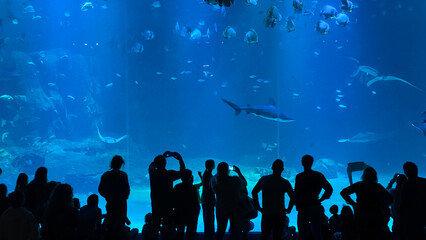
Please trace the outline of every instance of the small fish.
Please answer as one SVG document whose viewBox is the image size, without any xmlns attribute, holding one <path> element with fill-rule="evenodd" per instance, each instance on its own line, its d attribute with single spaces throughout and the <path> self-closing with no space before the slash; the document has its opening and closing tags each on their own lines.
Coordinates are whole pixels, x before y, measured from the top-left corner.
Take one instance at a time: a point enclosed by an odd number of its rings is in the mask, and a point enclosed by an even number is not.
<svg viewBox="0 0 426 240">
<path fill-rule="evenodd" d="M 19 24 L 19 20 L 15 18 L 15 19 L 12 20 L 12 23 L 15 25 Z"/>
<path fill-rule="evenodd" d="M 294 10 L 295 13 L 302 13 L 303 9 L 303 2 L 300 0 L 293 0 L 293 3 L 292 3 Z"/>
<path fill-rule="evenodd" d="M 344 97 L 345 96 L 340 94 L 338 95 L 336 96 L 340 98 Z"/>
<path fill-rule="evenodd" d="M 285 30 L 288 32 L 292 32 L 296 30 L 295 28 L 295 24 L 292 17 L 287 17 L 286 20 L 285 26 Z"/>
<path fill-rule="evenodd" d="M 341 90 L 337 89 L 336 90 L 337 93 L 341 93 Z"/>
<path fill-rule="evenodd" d="M 319 106 L 316 107 L 317 110 L 321 110 L 321 107 Z"/>
<path fill-rule="evenodd" d="M 341 104 L 339 105 L 338 106 L 338 107 L 343 108 L 347 108 L 347 106 L 342 104 Z"/>
<path fill-rule="evenodd" d="M 198 23 L 198 25 L 203 26 L 205 25 L 205 22 L 202 20 L 201 19 Z"/>
<path fill-rule="evenodd" d="M 257 77 L 256 75 L 250 75 L 249 78 L 253 79 Z"/>
<path fill-rule="evenodd" d="M 190 35 L 190 39 L 192 40 L 196 40 L 200 39 L 202 35 L 200 30 L 198 29 L 196 29 L 192 31 Z"/>
<path fill-rule="evenodd" d="M 340 102 L 342 100 L 339 98 L 334 99 L 337 101 L 335 102 Z"/>
<path fill-rule="evenodd" d="M 223 82 L 221 85 L 222 88 L 224 88 L 228 87 L 228 83 L 227 82 Z"/>
<path fill-rule="evenodd" d="M 315 29 L 318 33 L 326 35 L 330 29 L 330 27 L 328 23 L 322 20 L 319 20 L 315 25 Z"/>
<path fill-rule="evenodd" d="M 27 62 L 27 64 L 31 65 L 35 65 L 35 63 L 30 61 L 31 62 Z"/>
<path fill-rule="evenodd" d="M 293 93 L 292 95 L 296 97 L 299 97 L 301 95 L 297 93 Z"/>
<path fill-rule="evenodd" d="M 229 39 L 234 38 L 236 37 L 236 33 L 235 29 L 230 26 L 227 26 L 223 32 L 222 34 L 224 38 L 228 38 Z"/>
<path fill-rule="evenodd" d="M 249 44 L 251 45 L 253 44 L 257 44 L 258 42 L 258 37 L 257 33 L 254 29 L 250 29 L 246 34 L 244 38 L 244 41 Z"/>
<path fill-rule="evenodd" d="M 31 18 L 34 20 L 38 20 L 42 19 L 42 17 L 38 15 L 36 15 Z"/>
<path fill-rule="evenodd" d="M 149 30 L 147 30 L 141 33 L 142 37 L 146 40 L 150 40 L 154 39 L 155 35 L 153 31 Z"/>
<path fill-rule="evenodd" d="M 159 71 L 155 73 L 157 74 L 155 75 L 162 75 L 164 73 Z"/>
<path fill-rule="evenodd" d="M 134 84 L 139 85 L 139 82 L 137 81 L 134 82 L 136 83 Z"/>
<path fill-rule="evenodd" d="M 335 17 L 335 23 L 338 25 L 342 26 L 346 26 L 349 22 L 349 17 L 344 13 L 338 13 Z"/>
<path fill-rule="evenodd" d="M 144 51 L 144 47 L 140 42 L 136 42 L 132 47 L 132 52 L 137 53 L 142 53 Z"/>
<path fill-rule="evenodd" d="M 172 77 L 169 79 L 173 80 L 177 80 L 177 77 Z"/>
<path fill-rule="evenodd" d="M 374 91 L 370 92 L 375 95 L 377 93 Z"/>
<path fill-rule="evenodd" d="M 88 11 L 89 9 L 93 9 L 94 7 L 92 2 L 86 2 L 82 4 L 81 10 L 84 11 Z"/>
<path fill-rule="evenodd" d="M 33 6 L 31 5 L 29 5 L 25 7 L 23 12 L 26 13 L 35 13 L 35 10 Z"/>
<path fill-rule="evenodd" d="M 116 72 L 116 76 L 120 78 L 122 77 L 121 74 L 117 73 Z"/>
<path fill-rule="evenodd" d="M 255 89 L 259 89 L 261 87 L 259 85 L 255 85 L 251 88 Z"/>
<path fill-rule="evenodd" d="M 315 51 L 314 50 L 314 55 L 319 56 L 320 55 L 319 52 Z"/>
<path fill-rule="evenodd" d="M 201 83 L 207 81 L 204 79 L 198 79 L 197 81 Z"/>
<path fill-rule="evenodd" d="M 271 82 L 268 80 L 265 80 L 262 82 L 266 84 L 269 83 Z"/>
<path fill-rule="evenodd" d="M 46 85 L 51 86 L 56 86 L 56 83 L 49 83 Z"/>
<path fill-rule="evenodd" d="M 178 32 L 180 31 L 180 26 L 178 22 L 176 22 L 175 27 L 175 31 Z"/>
<path fill-rule="evenodd" d="M 113 85 L 113 83 L 109 83 L 104 86 L 107 88 L 114 86 Z"/>
<path fill-rule="evenodd" d="M 66 96 L 72 100 L 75 100 L 75 97 L 71 95 L 68 95 Z"/>
<path fill-rule="evenodd" d="M 339 50 L 343 48 L 343 46 L 339 46 L 335 49 Z"/>
<path fill-rule="evenodd" d="M 216 23 L 214 23 L 214 29 L 217 34 L 218 31 L 218 27 Z"/>
<path fill-rule="evenodd" d="M 1 97 L 0 95 L 0 99 L 6 100 L 9 101 L 13 100 L 13 97 L 9 95 L 2 95 Z"/>
<path fill-rule="evenodd" d="M 2 142 L 4 143 L 6 139 L 8 136 L 9 132 L 4 132 L 2 135 Z"/>
<path fill-rule="evenodd" d="M 245 1 L 249 7 L 251 5 L 256 6 L 258 4 L 258 0 L 245 0 Z"/>
<path fill-rule="evenodd" d="M 188 64 L 193 62 L 190 60 L 187 61 Z"/>
<path fill-rule="evenodd" d="M 324 5 L 320 12 L 320 15 L 324 16 L 325 19 L 332 18 L 334 18 L 337 14 L 337 9 L 330 5 Z"/>
<path fill-rule="evenodd" d="M 161 5 L 160 1 L 154 1 L 152 4 L 152 5 L 154 8 L 158 8 L 162 6 Z"/>
</svg>

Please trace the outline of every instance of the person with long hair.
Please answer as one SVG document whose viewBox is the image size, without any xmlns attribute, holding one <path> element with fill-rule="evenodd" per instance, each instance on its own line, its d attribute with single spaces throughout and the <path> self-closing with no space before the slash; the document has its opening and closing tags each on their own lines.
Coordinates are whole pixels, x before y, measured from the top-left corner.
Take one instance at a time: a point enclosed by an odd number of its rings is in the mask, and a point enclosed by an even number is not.
<svg viewBox="0 0 426 240">
<path fill-rule="evenodd" d="M 340 194 L 347 203 L 353 206 L 357 232 L 360 240 L 370 239 L 381 240 L 386 240 L 391 239 L 390 231 L 387 225 L 390 217 L 390 211 L 389 207 L 393 200 L 392 196 L 383 186 L 378 183 L 377 173 L 375 169 L 371 167 L 367 167 L 364 171 L 362 177 L 362 181 L 353 184 L 343 189 Z M 355 201 L 349 196 L 352 194 L 356 194 L 357 199 Z"/>
<path fill-rule="evenodd" d="M 118 239 L 122 237 L 124 233 L 125 227 L 125 223 L 128 223 L 127 212 L 127 200 L 130 194 L 130 188 L 127 174 L 123 171 L 120 170 L 124 164 L 124 161 L 122 157 L 118 155 L 116 155 L 112 158 L 110 166 L 111 170 L 107 171 L 102 175 L 100 183 L 98 189 L 100 195 L 105 198 L 106 202 L 106 208 L 107 214 L 106 218 L 107 234 L 107 239 Z"/>
</svg>

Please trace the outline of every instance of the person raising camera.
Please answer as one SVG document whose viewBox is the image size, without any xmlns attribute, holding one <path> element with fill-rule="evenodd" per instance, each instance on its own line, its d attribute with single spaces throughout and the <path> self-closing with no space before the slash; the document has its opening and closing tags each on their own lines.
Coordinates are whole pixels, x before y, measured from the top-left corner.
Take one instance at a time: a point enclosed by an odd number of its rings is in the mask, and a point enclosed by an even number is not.
<svg viewBox="0 0 426 240">
<path fill-rule="evenodd" d="M 151 191 L 151 202 L 152 210 L 154 239 L 158 239 L 158 234 L 160 230 L 160 225 L 162 225 L 161 232 L 161 236 L 163 240 L 170 240 L 173 236 L 173 225 L 172 221 L 173 205 L 173 182 L 181 178 L 181 174 L 185 167 L 182 157 L 179 153 L 167 151 L 164 154 L 156 156 L 149 167 L 149 175 Z M 180 167 L 179 171 L 171 170 L 166 170 L 166 159 L 172 157 L 178 159 Z"/>
</svg>

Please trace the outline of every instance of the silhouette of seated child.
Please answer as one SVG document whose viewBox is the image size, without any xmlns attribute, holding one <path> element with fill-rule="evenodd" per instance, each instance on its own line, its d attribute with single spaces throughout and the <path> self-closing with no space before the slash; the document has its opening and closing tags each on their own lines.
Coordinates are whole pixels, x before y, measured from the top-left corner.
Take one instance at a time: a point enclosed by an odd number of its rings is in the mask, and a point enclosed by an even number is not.
<svg viewBox="0 0 426 240">
<path fill-rule="evenodd" d="M 154 229 L 152 213 L 149 213 L 145 215 L 145 223 L 142 229 L 142 236 L 144 240 L 153 240 L 155 235 L 154 234 Z"/>
<path fill-rule="evenodd" d="M 100 208 L 98 207 L 99 199 L 98 195 L 92 193 L 87 199 L 87 205 L 80 208 L 79 215 L 79 222 L 78 233 L 79 239 L 95 240 L 100 239 L 101 233 L 101 228 L 102 212 Z"/>
<path fill-rule="evenodd" d="M 329 220 L 329 228 L 332 235 L 333 235 L 337 232 L 341 232 L 342 230 L 342 221 L 341 217 L 338 213 L 338 206 L 336 205 L 332 205 L 329 210 L 332 215 Z"/>
</svg>

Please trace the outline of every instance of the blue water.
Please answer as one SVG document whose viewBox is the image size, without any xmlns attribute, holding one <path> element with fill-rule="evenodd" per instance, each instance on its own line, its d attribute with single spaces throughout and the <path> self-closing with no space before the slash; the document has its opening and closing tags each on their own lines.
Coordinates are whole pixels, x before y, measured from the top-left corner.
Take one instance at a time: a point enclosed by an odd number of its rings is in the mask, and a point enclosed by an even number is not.
<svg viewBox="0 0 426 240">
<path fill-rule="evenodd" d="M 318 159 L 330 159 L 339 176 L 332 181 L 340 186 L 348 185 L 344 167 L 348 162 L 364 161 L 378 170 L 380 182 L 385 185 L 394 172 L 401 172 L 404 161 L 412 161 L 418 164 L 421 175 L 425 175 L 426 139 L 422 132 L 410 125 L 426 110 L 426 53 L 426 21 L 424 13 L 426 5 L 423 1 L 365 0 L 354 1 L 356 8 L 348 14 L 350 21 L 346 27 L 336 25 L 333 19 L 324 20 L 319 12 L 323 5 L 330 4 L 339 9 L 340 0 L 318 0 L 316 10 L 314 1 L 304 1 L 305 10 L 313 9 L 314 15 L 295 14 L 290 0 L 259 1 L 257 6 L 250 6 L 239 0 L 223 14 L 218 7 L 210 6 L 200 0 L 160 1 L 160 7 L 153 7 L 153 1 L 121 0 L 93 1 L 93 8 L 81 9 L 84 1 L 64 0 L 1 1 L 0 9 L 0 97 L 1 142 L 0 146 L 3 174 L 0 179 L 12 190 L 19 172 L 26 172 L 32 178 L 36 168 L 42 164 L 49 168 L 49 180 L 69 182 L 83 204 L 90 192 L 96 192 L 101 174 L 108 169 L 109 161 L 114 154 L 123 154 L 132 189 L 129 204 L 129 217 L 134 227 L 142 227 L 144 214 L 150 211 L 149 184 L 146 174 L 149 164 L 156 155 L 168 150 L 180 152 L 192 172 L 203 171 L 204 160 L 211 158 L 240 166 L 249 179 L 249 190 L 276 158 L 281 158 L 290 172 L 286 177 L 291 179 L 301 170 L 300 159 L 306 152 Z M 280 111 L 295 119 L 292 123 L 279 123 L 243 113 L 236 117 L 233 109 L 221 101 L 222 97 L 240 106 L 266 104 L 273 98 Z M 367 82 L 375 77 L 360 74 L 351 76 L 359 66 L 369 66 L 378 70 L 378 76 L 395 76 L 410 82 L 417 89 L 400 81 L 380 81 L 367 87 Z M 265 28 L 263 23 L 268 7 L 277 6 L 283 18 L 274 28 Z M 375 133 L 373 137 L 362 142 L 337 142 L 367 132 Z M 127 134 L 127 138 L 115 144 L 103 143 L 98 136 L 97 126 L 102 135 L 118 138 Z M 320 18 L 331 26 L 327 35 L 316 33 L 314 26 Z M 180 34 L 183 27 L 200 30 L 202 36 L 197 40 Z M 258 44 L 247 44 L 243 37 L 251 28 L 258 32 Z M 224 39 L 222 32 L 228 25 L 236 30 L 236 38 Z M 294 16 L 295 32 L 287 32 L 284 26 L 288 16 Z M 44 159 L 39 161 L 22 161 L 29 152 Z M 167 167 L 177 170 L 177 162 L 170 162 Z M 291 213 L 291 225 L 295 224 L 295 213 Z M 154 34 L 152 39 L 145 33 L 150 29 Z M 260 227 L 256 219 L 256 231 Z M 337 189 L 334 194 L 339 199 Z"/>
</svg>

